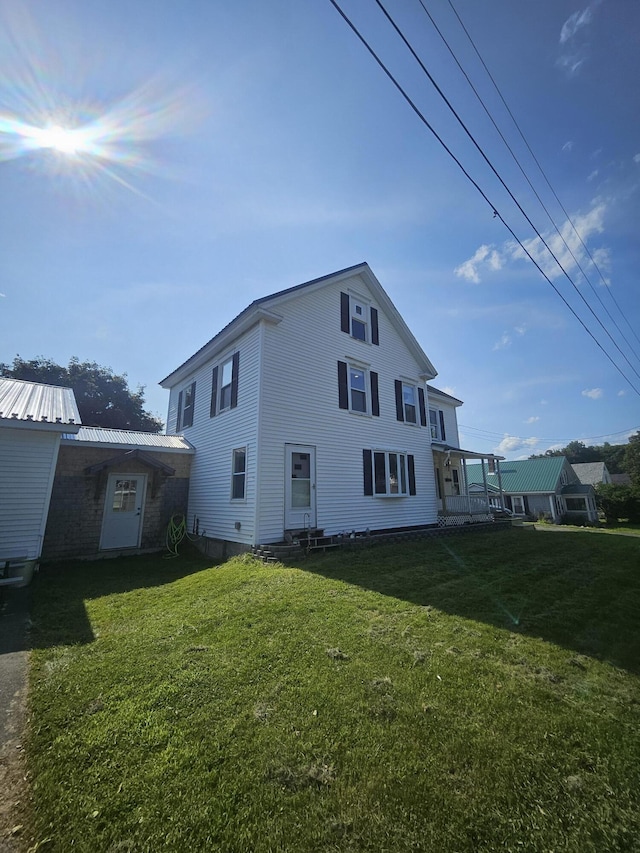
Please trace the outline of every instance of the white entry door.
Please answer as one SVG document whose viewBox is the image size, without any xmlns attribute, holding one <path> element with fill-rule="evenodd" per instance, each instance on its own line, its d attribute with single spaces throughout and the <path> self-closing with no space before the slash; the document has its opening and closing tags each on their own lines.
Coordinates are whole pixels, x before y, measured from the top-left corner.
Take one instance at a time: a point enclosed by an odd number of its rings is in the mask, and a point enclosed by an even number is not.
<svg viewBox="0 0 640 853">
<path fill-rule="evenodd" d="M 140 543 L 146 490 L 146 475 L 140 474 L 110 474 L 108 479 L 104 511 L 100 549 L 105 550 L 109 549 L 132 548 L 138 547 Z"/>
<path fill-rule="evenodd" d="M 315 446 L 285 444 L 285 529 L 291 530 L 295 529 L 312 528 L 316 527 L 316 485 L 315 462 Z"/>
</svg>

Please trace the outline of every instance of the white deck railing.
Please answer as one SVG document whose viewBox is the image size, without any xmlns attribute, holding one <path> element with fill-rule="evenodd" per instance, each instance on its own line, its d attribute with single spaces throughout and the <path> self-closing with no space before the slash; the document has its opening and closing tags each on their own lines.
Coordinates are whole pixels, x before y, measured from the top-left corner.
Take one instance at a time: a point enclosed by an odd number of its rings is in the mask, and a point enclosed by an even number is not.
<svg viewBox="0 0 640 853">
<path fill-rule="evenodd" d="M 482 514 L 490 511 L 490 507 L 488 502 L 484 497 L 460 495 L 462 496 L 446 496 L 446 513 L 451 515 L 456 514 Z M 443 501 L 439 501 L 440 512 L 444 512 Z"/>
</svg>

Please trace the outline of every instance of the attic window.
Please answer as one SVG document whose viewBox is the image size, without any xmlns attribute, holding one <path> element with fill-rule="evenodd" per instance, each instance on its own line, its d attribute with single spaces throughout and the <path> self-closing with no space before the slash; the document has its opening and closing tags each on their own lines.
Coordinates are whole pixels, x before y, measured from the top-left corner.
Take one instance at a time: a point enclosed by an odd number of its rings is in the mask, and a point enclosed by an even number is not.
<svg viewBox="0 0 640 853">
<path fill-rule="evenodd" d="M 357 340 L 379 346 L 378 317 L 377 309 L 369 305 L 367 301 L 356 296 L 341 292 L 340 310 L 341 324 L 341 330 Z"/>
</svg>

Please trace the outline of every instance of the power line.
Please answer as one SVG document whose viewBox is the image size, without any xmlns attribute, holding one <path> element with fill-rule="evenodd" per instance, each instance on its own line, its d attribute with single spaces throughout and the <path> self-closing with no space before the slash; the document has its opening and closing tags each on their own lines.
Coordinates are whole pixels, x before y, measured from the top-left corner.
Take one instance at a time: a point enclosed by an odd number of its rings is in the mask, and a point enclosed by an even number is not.
<svg viewBox="0 0 640 853">
<path fill-rule="evenodd" d="M 469 85 L 534 194 L 576 265 L 609 318 L 635 357 L 640 359 L 639 355 L 620 328 L 618 324 L 605 305 L 586 272 L 582 266 L 526 172 L 473 83 L 455 54 L 449 43 L 425 5 L 424 0 L 419 0 L 420 5 L 434 28 L 438 34 Z M 466 29 L 451 1 L 448 2 L 452 9 L 502 101 L 532 157 L 559 205 L 588 255 L 606 286 L 607 283 L 572 220 L 555 192 L 506 102 L 496 82 L 492 76 L 470 35 Z M 613 294 L 609 293 L 615 301 Z"/>
<path fill-rule="evenodd" d="M 552 438 L 539 437 L 535 436 L 537 441 L 547 442 L 551 442 L 592 441 L 598 439 L 603 439 L 612 438 L 618 436 L 627 435 L 636 431 L 640 431 L 640 426 L 626 430 L 622 430 L 605 434 L 577 439 L 575 437 L 569 438 L 556 437 Z M 459 428 L 471 432 L 475 432 L 484 434 L 484 436 L 476 436 L 477 440 L 494 441 L 497 439 L 503 440 L 505 437 L 514 438 L 522 441 L 526 441 L 532 437 L 526 438 L 522 436 L 512 435 L 509 433 L 498 433 L 462 424 L 458 424 Z"/>
<path fill-rule="evenodd" d="M 452 0 L 448 0 L 450 6 L 472 46 L 507 111 L 540 172 L 579 240 L 594 267 L 598 273 L 612 300 L 634 336 L 640 344 L 640 339 L 624 314 L 599 267 L 585 243 L 567 211 L 555 191 L 542 167 L 524 135 L 518 123 L 510 109 L 499 88 L 453 4 Z"/>
<path fill-rule="evenodd" d="M 636 376 L 640 379 L 640 374 L 632 364 L 587 301 L 571 277 L 508 186 L 442 90 L 380 0 L 374 0 L 414 58 L 437 92 L 500 183 L 519 210 L 569 282 Z M 588 332 L 592 338 L 611 362 L 636 392 L 640 397 L 640 392 L 630 381 L 597 340 L 585 324 L 578 316 L 576 312 L 571 309 L 574 315 Z M 543 274 L 556 293 L 560 296 L 560 292 L 538 264 L 534 261 L 533 257 L 509 227 L 509 230 L 522 248 Z M 385 70 L 376 54 L 371 52 Z M 400 91 L 404 94 L 404 90 L 396 83 Z M 508 227 L 502 217 L 498 215 L 502 222 Z M 568 308 L 570 304 L 562 297 Z M 329 0 L 336 6 L 335 0 Z M 364 44 L 368 47 L 367 43 L 362 39 Z M 394 83 L 396 78 L 391 77 Z M 482 193 L 487 201 L 487 197 Z"/>
</svg>

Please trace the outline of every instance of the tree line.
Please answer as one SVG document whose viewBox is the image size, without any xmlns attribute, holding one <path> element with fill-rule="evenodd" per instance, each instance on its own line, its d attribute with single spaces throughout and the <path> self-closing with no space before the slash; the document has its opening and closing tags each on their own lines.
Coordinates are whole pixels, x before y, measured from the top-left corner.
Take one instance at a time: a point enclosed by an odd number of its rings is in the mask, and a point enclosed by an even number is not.
<svg viewBox="0 0 640 853">
<path fill-rule="evenodd" d="M 139 385 L 135 391 L 129 388 L 126 374 L 116 375 L 111 368 L 101 366 L 94 362 L 81 361 L 74 356 L 66 367 L 42 357 L 26 360 L 17 355 L 12 364 L 0 363 L 0 376 L 57 386 L 71 387 L 74 393 L 82 424 L 88 426 L 158 433 L 163 429 L 163 422 L 144 409 L 144 386 Z"/>
</svg>

